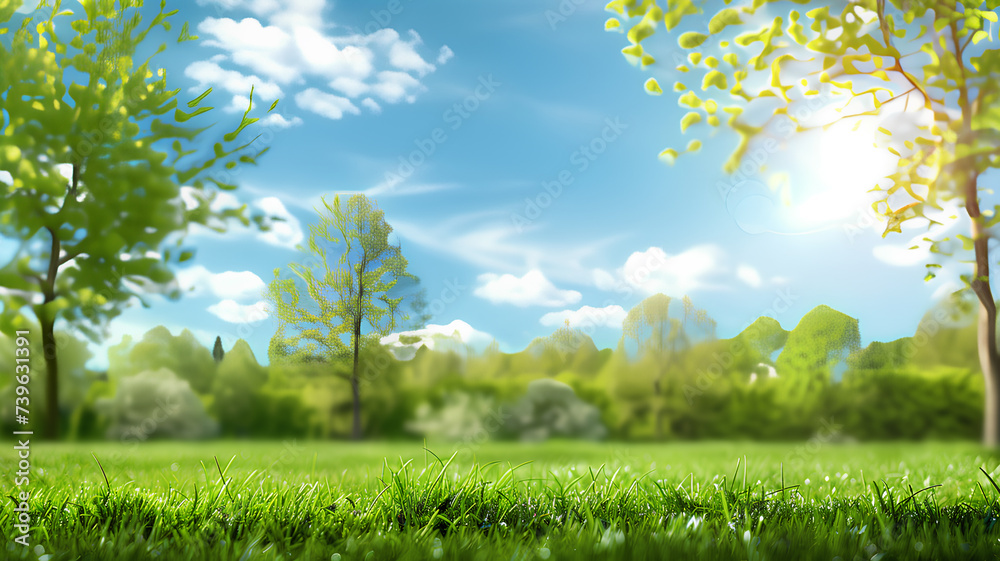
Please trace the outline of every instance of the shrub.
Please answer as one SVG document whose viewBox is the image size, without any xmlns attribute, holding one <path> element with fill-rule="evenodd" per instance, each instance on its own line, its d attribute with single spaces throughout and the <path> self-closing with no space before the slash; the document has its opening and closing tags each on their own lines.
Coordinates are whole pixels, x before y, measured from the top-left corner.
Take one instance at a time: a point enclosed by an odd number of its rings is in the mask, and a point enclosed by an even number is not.
<svg viewBox="0 0 1000 561">
<path fill-rule="evenodd" d="M 539 441 L 554 437 L 596 440 L 604 438 L 608 432 L 601 421 L 601 415 L 598 408 L 585 402 L 578 397 L 570 386 L 550 379 L 542 379 L 529 382 L 526 394 L 505 412 L 502 431 L 505 436 L 522 440 Z"/>
<path fill-rule="evenodd" d="M 214 436 L 218 430 L 218 424 L 208 416 L 201 401 L 191 388 L 188 381 L 179 379 L 176 374 L 165 368 L 157 370 L 148 370 L 135 375 L 121 378 L 115 397 L 100 402 L 100 406 L 111 422 L 107 433 L 110 438 L 129 440 L 146 440 L 152 438 L 196 439 Z"/>
</svg>

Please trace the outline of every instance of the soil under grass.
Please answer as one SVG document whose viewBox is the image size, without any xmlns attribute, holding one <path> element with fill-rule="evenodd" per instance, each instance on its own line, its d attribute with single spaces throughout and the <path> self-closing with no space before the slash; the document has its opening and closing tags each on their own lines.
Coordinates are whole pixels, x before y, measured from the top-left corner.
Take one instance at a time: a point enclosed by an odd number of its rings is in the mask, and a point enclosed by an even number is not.
<svg viewBox="0 0 1000 561">
<path fill-rule="evenodd" d="M 0 464 L 7 477 L 0 519 L 7 535 L 4 559 L 343 559 L 768 559 L 995 559 L 1000 557 L 1000 492 L 990 480 L 1000 474 L 1000 454 L 969 443 L 824 444 L 819 442 L 784 444 L 731 443 L 631 444 L 562 442 L 528 445 L 492 442 L 472 448 L 420 443 L 256 442 L 221 441 L 193 443 L 120 443 L 31 444 L 31 484 L 15 488 L 16 456 L 9 446 Z M 30 547 L 15 544 L 16 493 L 30 491 Z"/>
</svg>

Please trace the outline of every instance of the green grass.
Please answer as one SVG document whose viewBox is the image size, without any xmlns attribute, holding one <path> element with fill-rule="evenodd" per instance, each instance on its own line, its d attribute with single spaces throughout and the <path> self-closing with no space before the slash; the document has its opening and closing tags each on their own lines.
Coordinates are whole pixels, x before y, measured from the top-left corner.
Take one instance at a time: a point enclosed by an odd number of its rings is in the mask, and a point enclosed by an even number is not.
<svg viewBox="0 0 1000 561">
<path fill-rule="evenodd" d="M 603 559 L 675 558 L 680 559 L 995 559 L 1000 556 L 999 493 L 981 467 L 994 477 L 1000 455 L 966 443 L 890 444 L 879 445 L 698 443 L 648 445 L 563 442 L 532 445 L 490 443 L 452 455 L 452 446 L 408 443 L 351 444 L 332 442 L 229 442 L 147 443 L 131 447 L 112 443 L 32 445 L 31 548 L 13 544 L 13 501 L 4 501 L 0 517 L 8 538 L 2 557 L 14 559 L 134 559 Z M 0 465 L 6 474 L 17 471 L 9 445 Z M 6 477 L 4 495 L 19 492 Z"/>
</svg>

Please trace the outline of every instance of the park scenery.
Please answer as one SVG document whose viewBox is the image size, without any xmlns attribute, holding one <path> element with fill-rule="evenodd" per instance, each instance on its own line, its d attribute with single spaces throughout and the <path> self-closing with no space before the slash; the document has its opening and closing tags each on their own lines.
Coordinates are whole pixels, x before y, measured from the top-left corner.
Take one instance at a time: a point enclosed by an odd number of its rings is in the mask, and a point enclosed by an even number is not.
<svg viewBox="0 0 1000 561">
<path fill-rule="evenodd" d="M 991 266 L 996 262 L 1000 152 L 1000 0 L 558 0 L 471 2 L 276 0 L 0 0 L 0 390 L 2 559 L 39 561 L 135 559 L 330 560 L 820 559 L 824 560 L 993 559 L 1000 557 L 1000 352 Z"/>
</svg>

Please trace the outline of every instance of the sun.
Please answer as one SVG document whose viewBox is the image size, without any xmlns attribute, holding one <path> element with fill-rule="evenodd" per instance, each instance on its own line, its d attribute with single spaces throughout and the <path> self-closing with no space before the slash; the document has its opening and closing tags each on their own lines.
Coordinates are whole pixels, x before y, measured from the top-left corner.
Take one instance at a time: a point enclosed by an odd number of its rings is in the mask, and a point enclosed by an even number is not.
<svg viewBox="0 0 1000 561">
<path fill-rule="evenodd" d="M 869 192 L 878 185 L 884 186 L 892 181 L 884 179 L 895 170 L 898 158 L 883 147 L 875 146 L 877 126 L 872 123 L 861 123 L 859 127 L 850 122 L 841 122 L 819 132 L 818 152 L 815 156 L 816 165 L 812 172 L 816 193 L 805 201 L 799 209 L 819 223 L 840 221 L 866 211 L 874 197 Z"/>
</svg>

